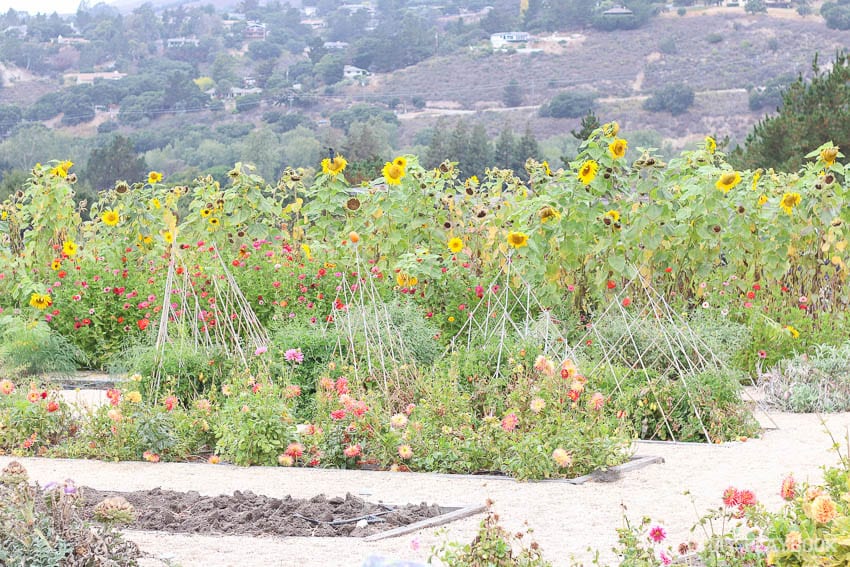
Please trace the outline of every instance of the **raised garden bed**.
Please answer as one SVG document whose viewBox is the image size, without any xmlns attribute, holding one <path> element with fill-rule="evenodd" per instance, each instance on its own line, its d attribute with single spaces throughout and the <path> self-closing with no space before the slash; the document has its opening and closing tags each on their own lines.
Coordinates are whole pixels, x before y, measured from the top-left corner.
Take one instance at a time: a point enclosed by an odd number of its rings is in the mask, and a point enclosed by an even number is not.
<svg viewBox="0 0 850 567">
<path fill-rule="evenodd" d="M 233 495 L 202 496 L 196 491 L 180 492 L 158 489 L 130 492 L 101 491 L 90 488 L 83 488 L 83 515 L 90 517 L 96 504 L 109 497 L 120 496 L 132 504 L 136 512 L 136 519 L 127 529 L 158 531 L 176 533 L 295 537 L 366 537 L 371 540 L 395 536 L 422 528 L 435 526 L 484 511 L 484 506 L 448 507 L 425 503 L 396 506 L 380 503 L 371 503 L 350 494 L 343 497 L 327 497 L 321 494 L 310 499 L 276 498 L 255 494 L 249 491 L 236 491 Z"/>
</svg>

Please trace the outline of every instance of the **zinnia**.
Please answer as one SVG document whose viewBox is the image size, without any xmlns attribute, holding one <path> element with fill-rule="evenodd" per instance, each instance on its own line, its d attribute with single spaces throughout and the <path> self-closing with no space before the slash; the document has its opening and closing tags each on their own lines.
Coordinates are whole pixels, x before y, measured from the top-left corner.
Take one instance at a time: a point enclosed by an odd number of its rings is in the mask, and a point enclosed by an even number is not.
<svg viewBox="0 0 850 567">
<path fill-rule="evenodd" d="M 4 395 L 10 395 L 14 391 L 15 387 L 13 383 L 9 379 L 5 379 L 0 382 L 0 392 Z"/>
<path fill-rule="evenodd" d="M 301 444 L 296 442 L 294 443 L 290 443 L 285 450 L 285 454 L 290 456 L 294 458 L 297 458 L 303 455 L 304 451 L 304 446 Z"/>
<path fill-rule="evenodd" d="M 662 542 L 666 537 L 666 531 L 661 525 L 657 525 L 652 527 L 649 531 L 649 537 L 653 542 L 658 543 Z"/>
<path fill-rule="evenodd" d="M 406 460 L 412 458 L 413 454 L 413 451 L 410 445 L 405 444 L 398 447 L 398 453 L 401 458 Z"/>
<path fill-rule="evenodd" d="M 392 428 L 399 429 L 403 428 L 407 425 L 408 421 L 408 417 L 401 413 L 397 413 L 390 418 L 390 424 Z"/>
<path fill-rule="evenodd" d="M 785 540 L 785 546 L 787 550 L 791 551 L 795 551 L 799 550 L 802 544 L 802 539 L 800 531 L 792 531 L 787 534 Z"/>
<path fill-rule="evenodd" d="M 562 448 L 557 448 L 552 452 L 552 457 L 555 462 L 559 467 L 564 468 L 569 467 L 572 463 L 572 458 L 571 454 Z"/>
<path fill-rule="evenodd" d="M 302 363 L 304 359 L 304 356 L 300 348 L 294 349 L 289 349 L 285 352 L 284 357 L 286 361 L 291 362 Z"/>
<path fill-rule="evenodd" d="M 793 476 L 789 475 L 783 481 L 781 487 L 780 494 L 783 499 L 787 501 L 793 500 L 796 495 L 796 484 L 795 480 Z"/>
<path fill-rule="evenodd" d="M 511 432 L 515 430 L 519 423 L 519 417 L 514 413 L 509 413 L 502 419 L 501 424 L 502 429 L 507 432 Z"/>
<path fill-rule="evenodd" d="M 344 455 L 348 458 L 353 458 L 361 455 L 362 451 L 360 444 L 355 444 L 345 448 L 343 451 Z"/>
<path fill-rule="evenodd" d="M 532 399 L 529 406 L 531 411 L 536 414 L 540 413 L 546 406 L 546 401 L 539 397 L 535 397 L 537 398 Z"/>
<path fill-rule="evenodd" d="M 605 398 L 603 394 L 599 392 L 597 392 L 592 395 L 589 403 L 592 408 L 597 411 L 601 410 L 605 402 Z"/>
<path fill-rule="evenodd" d="M 821 495 L 814 499 L 814 500 L 811 504 L 811 512 L 810 517 L 816 522 L 822 524 L 828 523 L 835 518 L 837 511 L 836 505 L 829 495 Z"/>
<path fill-rule="evenodd" d="M 142 398 L 140 392 L 136 391 L 131 391 L 126 394 L 126 400 L 132 403 L 138 403 L 140 402 Z"/>
</svg>

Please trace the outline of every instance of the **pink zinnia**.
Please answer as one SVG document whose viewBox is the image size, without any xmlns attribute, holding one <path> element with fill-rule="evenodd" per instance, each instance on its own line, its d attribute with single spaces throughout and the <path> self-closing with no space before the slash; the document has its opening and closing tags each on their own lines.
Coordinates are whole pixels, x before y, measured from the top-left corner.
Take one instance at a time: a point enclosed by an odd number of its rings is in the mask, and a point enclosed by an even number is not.
<svg viewBox="0 0 850 567">
<path fill-rule="evenodd" d="M 360 455 L 362 451 L 360 444 L 357 444 L 346 447 L 343 452 L 347 458 L 352 458 L 356 457 Z"/>
<path fill-rule="evenodd" d="M 672 563 L 672 559 L 668 556 L 666 552 L 662 551 L 661 551 L 659 555 L 659 557 L 661 561 L 664 565 L 669 565 Z"/>
<path fill-rule="evenodd" d="M 173 396 L 169 396 L 165 398 L 164 403 L 165 407 L 167 411 L 172 411 L 176 405 L 177 405 L 178 401 L 177 397 Z"/>
<path fill-rule="evenodd" d="M 502 419 L 501 424 L 502 429 L 507 432 L 511 432 L 515 430 L 519 423 L 519 417 L 514 413 L 509 413 Z"/>
<path fill-rule="evenodd" d="M 603 394 L 599 392 L 592 394 L 590 401 L 590 404 L 593 409 L 597 411 L 601 410 L 605 402 L 605 398 Z"/>
<path fill-rule="evenodd" d="M 344 409 L 340 409 L 338 410 L 332 411 L 330 415 L 333 420 L 337 420 L 338 421 L 344 419 L 346 415 L 346 411 Z"/>
<path fill-rule="evenodd" d="M 304 356 L 299 347 L 295 349 L 289 349 L 285 352 L 284 356 L 286 361 L 300 363 L 304 361 Z"/>
<path fill-rule="evenodd" d="M 757 504 L 757 499 L 753 491 L 749 490 L 741 490 L 738 494 L 738 499 L 741 506 L 751 506 Z"/>
<path fill-rule="evenodd" d="M 263 345 L 256 348 L 254 355 L 257 356 L 261 355 L 266 352 L 267 352 L 267 346 Z"/>
<path fill-rule="evenodd" d="M 741 504 L 740 493 L 736 488 L 732 487 L 728 487 L 723 493 L 722 499 L 724 506 L 729 507 L 733 507 L 737 506 Z"/>
<path fill-rule="evenodd" d="M 304 446 L 299 443 L 290 443 L 285 450 L 285 454 L 294 458 L 297 458 L 303 455 L 304 451 Z"/>
<path fill-rule="evenodd" d="M 659 525 L 654 525 L 649 531 L 649 537 L 653 542 L 658 543 L 662 542 L 666 537 L 666 532 L 664 528 Z"/>
</svg>

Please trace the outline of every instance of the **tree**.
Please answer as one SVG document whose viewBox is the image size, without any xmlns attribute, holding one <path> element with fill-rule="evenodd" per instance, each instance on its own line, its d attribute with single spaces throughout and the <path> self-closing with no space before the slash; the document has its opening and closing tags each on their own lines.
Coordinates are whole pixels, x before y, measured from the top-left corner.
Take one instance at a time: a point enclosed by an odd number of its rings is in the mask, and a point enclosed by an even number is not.
<svg viewBox="0 0 850 567">
<path fill-rule="evenodd" d="M 342 80 L 344 76 L 344 61 L 340 56 L 332 54 L 327 54 L 320 59 L 315 65 L 314 70 L 315 74 L 321 79 L 324 84 L 329 85 L 334 84 Z"/>
<path fill-rule="evenodd" d="M 540 117 L 569 118 L 577 118 L 583 116 L 592 110 L 596 95 L 592 93 L 584 91 L 567 91 L 558 94 L 548 103 L 541 106 L 539 112 Z"/>
<path fill-rule="evenodd" d="M 241 113 L 250 111 L 258 108 L 262 101 L 262 96 L 257 93 L 253 93 L 237 97 L 235 107 L 237 112 Z"/>
<path fill-rule="evenodd" d="M 519 173 L 525 172 L 525 162 L 530 158 L 539 159 L 540 153 L 539 145 L 531 129 L 530 124 L 526 124 L 526 128 L 524 134 L 519 140 L 516 149 L 514 164 L 514 170 Z"/>
<path fill-rule="evenodd" d="M 746 0 L 745 7 L 746 13 L 754 14 L 759 13 L 767 13 L 767 7 L 765 4 L 764 0 Z"/>
<path fill-rule="evenodd" d="M 825 2 L 821 7 L 821 14 L 824 18 L 828 27 L 833 29 L 844 30 L 850 29 L 850 3 L 846 0 L 839 0 L 836 2 Z"/>
<path fill-rule="evenodd" d="M 522 88 L 516 79 L 512 79 L 506 86 L 503 91 L 502 99 L 504 106 L 511 108 L 521 106 L 523 102 L 524 94 Z"/>
<path fill-rule="evenodd" d="M 5 137 L 22 121 L 22 112 L 19 106 L 13 105 L 0 105 L 0 137 Z"/>
<path fill-rule="evenodd" d="M 577 131 L 573 129 L 570 134 L 581 142 L 588 140 L 593 132 L 601 126 L 600 121 L 593 111 L 591 109 L 582 119 L 580 129 Z"/>
<path fill-rule="evenodd" d="M 94 190 L 101 190 L 113 187 L 116 180 L 122 180 L 133 182 L 143 180 L 148 170 L 146 160 L 138 154 L 131 140 L 118 134 L 104 147 L 93 149 L 88 160 L 87 166 L 82 177 Z"/>
<path fill-rule="evenodd" d="M 504 168 L 509 168 L 513 167 L 516 148 L 516 140 L 512 130 L 509 125 L 505 124 L 495 144 L 494 153 L 494 163 L 497 167 Z"/>
<path fill-rule="evenodd" d="M 251 59 L 256 61 L 269 60 L 278 58 L 281 54 L 281 48 L 276 44 L 265 41 L 255 41 L 250 43 L 248 50 L 248 53 Z"/>
<path fill-rule="evenodd" d="M 682 114 L 688 110 L 693 103 L 695 94 L 693 88 L 681 83 L 669 85 L 654 92 L 643 104 L 643 109 L 655 112 L 669 111 L 674 116 Z"/>
<path fill-rule="evenodd" d="M 804 163 L 806 154 L 829 140 L 842 149 L 850 149 L 850 110 L 846 103 L 850 98 L 850 59 L 846 53 L 838 53 L 830 71 L 824 71 L 819 67 L 817 56 L 813 62 L 813 77 L 808 81 L 800 77 L 785 90 L 782 99 L 782 106 L 777 115 L 766 118 L 757 124 L 747 138 L 743 148 L 738 148 L 733 155 L 733 161 L 740 167 L 763 167 L 794 171 Z"/>
</svg>

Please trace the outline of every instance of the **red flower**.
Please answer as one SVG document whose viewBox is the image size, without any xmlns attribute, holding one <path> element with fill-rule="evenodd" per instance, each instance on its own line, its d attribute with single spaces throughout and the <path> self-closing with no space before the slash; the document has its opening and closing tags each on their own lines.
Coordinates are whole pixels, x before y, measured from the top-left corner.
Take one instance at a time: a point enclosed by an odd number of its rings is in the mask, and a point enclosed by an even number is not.
<svg viewBox="0 0 850 567">
<path fill-rule="evenodd" d="M 759 291 L 761 288 L 759 284 L 754 284 L 752 287 L 753 290 L 755 291 Z"/>
<path fill-rule="evenodd" d="M 753 491 L 749 490 L 742 490 L 738 492 L 738 497 L 741 506 L 751 506 L 757 504 L 757 499 Z"/>
<path fill-rule="evenodd" d="M 740 495 L 739 491 L 733 487 L 729 487 L 723 492 L 723 496 L 722 498 L 724 506 L 729 507 L 735 507 L 741 504 Z"/>
<path fill-rule="evenodd" d="M 580 392 L 576 390 L 571 389 L 568 393 L 568 397 L 574 402 L 577 401 L 580 396 Z"/>
<path fill-rule="evenodd" d="M 667 273 L 671 273 L 672 271 L 672 267 L 667 267 L 666 269 L 665 267 L 665 272 Z"/>
<path fill-rule="evenodd" d="M 330 415 L 332 419 L 337 421 L 341 420 L 345 418 L 346 412 L 343 408 L 338 410 L 332 411 Z"/>
<path fill-rule="evenodd" d="M 607 288 L 610 290 L 616 288 L 616 284 L 614 281 L 610 280 L 608 280 L 607 283 Z"/>
<path fill-rule="evenodd" d="M 751 291 L 747 293 L 747 298 L 750 299 L 754 299 L 755 297 L 755 293 L 752 291 Z"/>
<path fill-rule="evenodd" d="M 54 401 L 50 401 L 47 405 L 47 409 L 48 413 L 52 413 L 58 410 L 59 409 L 59 405 L 58 403 Z"/>
<path fill-rule="evenodd" d="M 144 318 L 146 319 L 141 319 L 137 321 L 137 325 L 139 329 L 139 330 L 144 331 L 148 326 L 150 322 L 149 319 Z"/>
<path fill-rule="evenodd" d="M 623 299 L 622 302 L 623 307 L 627 307 L 630 305 L 631 301 L 632 300 L 628 297 L 627 297 Z"/>
<path fill-rule="evenodd" d="M 60 270 L 57 275 L 61 279 L 66 277 L 67 273 L 65 270 Z"/>
</svg>

